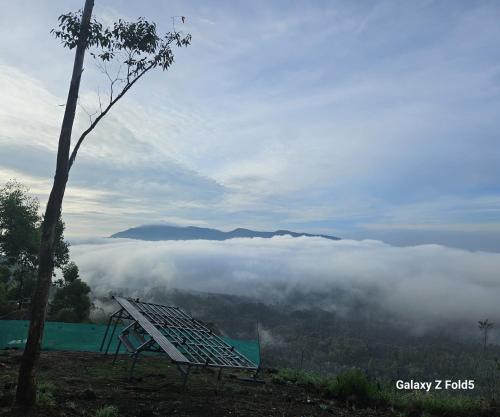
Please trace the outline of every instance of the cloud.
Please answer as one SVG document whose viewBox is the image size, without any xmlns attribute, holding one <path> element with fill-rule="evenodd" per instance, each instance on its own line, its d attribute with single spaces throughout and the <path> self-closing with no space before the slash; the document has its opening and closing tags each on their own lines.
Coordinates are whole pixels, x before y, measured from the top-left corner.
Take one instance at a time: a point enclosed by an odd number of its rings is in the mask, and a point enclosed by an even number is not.
<svg viewBox="0 0 500 417">
<path fill-rule="evenodd" d="M 441 231 L 450 231 L 467 232 L 500 233 L 500 223 L 472 223 L 468 224 L 464 223 L 456 224 L 448 224 L 444 223 L 436 224 L 424 224 L 426 223 L 412 224 L 397 223 L 395 224 L 374 224 L 360 225 L 364 228 L 376 230 L 408 230 Z"/>
<path fill-rule="evenodd" d="M 83 144 L 68 186 L 88 191 L 78 212 L 78 202 L 67 204 L 68 234 L 94 235 L 149 222 L 177 219 L 183 224 L 204 223 L 217 227 L 291 228 L 324 232 L 352 236 L 389 225 L 425 225 L 432 230 L 473 229 L 477 223 L 499 225 L 498 198 L 499 183 L 498 122 L 500 73 L 498 41 L 500 8 L 495 4 L 455 4 L 451 13 L 434 2 L 417 2 L 406 8 L 387 0 L 371 5 L 343 4 L 279 5 L 262 2 L 242 3 L 222 2 L 208 6 L 196 1 L 127 5 L 112 0 L 104 6 L 96 5 L 96 15 L 109 22 L 119 17 L 134 19 L 139 15 L 156 20 L 161 31 L 171 30 L 171 16 L 186 15 L 188 19 L 181 29 L 193 33 L 193 45 L 176 52 L 176 63 L 167 73 L 157 72 L 140 81 Z M 54 154 L 73 55 L 48 35 L 59 13 L 82 5 L 57 1 L 44 4 L 9 3 L 0 19 L 0 90 L 0 168 L 19 172 L 20 179 L 38 177 L 47 184 L 46 197 L 54 169 Z M 109 86 L 87 55 L 80 94 L 81 102 L 90 112 L 97 108 L 97 88 L 104 95 Z M 89 120 L 80 107 L 74 134 L 83 131 Z"/>
<path fill-rule="evenodd" d="M 500 317 L 498 266 L 500 262 L 500 254 L 467 251 L 436 245 L 425 245 L 410 247 L 394 247 L 378 241 L 331 241 L 320 238 L 293 238 L 285 236 L 268 239 L 234 239 L 227 241 L 174 241 L 152 242 L 121 240 L 104 240 L 99 244 L 72 245 L 72 256 L 80 267 L 82 276 L 91 286 L 96 294 L 106 294 L 111 289 L 127 289 L 128 296 L 155 286 L 250 296 L 268 303 L 287 303 L 294 299 L 295 306 L 314 307 L 343 312 L 356 305 L 385 312 L 396 321 L 409 322 L 416 328 L 423 329 L 436 325 L 473 323 L 479 319 L 487 317 L 494 321 Z"/>
</svg>

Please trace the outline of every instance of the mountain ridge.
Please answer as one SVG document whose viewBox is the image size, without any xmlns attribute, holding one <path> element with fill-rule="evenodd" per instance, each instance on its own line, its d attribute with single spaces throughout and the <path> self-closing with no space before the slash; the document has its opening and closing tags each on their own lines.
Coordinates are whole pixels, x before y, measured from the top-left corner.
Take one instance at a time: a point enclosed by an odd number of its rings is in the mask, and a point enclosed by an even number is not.
<svg viewBox="0 0 500 417">
<path fill-rule="evenodd" d="M 228 232 L 221 231 L 217 229 L 192 226 L 187 227 L 166 225 L 143 225 L 124 230 L 111 235 L 110 238 L 125 238 L 150 241 L 173 240 L 216 240 L 220 241 L 235 238 L 251 238 L 255 237 L 268 238 L 279 236 L 289 235 L 293 237 L 320 237 L 331 240 L 341 240 L 337 237 L 324 234 L 315 234 L 294 232 L 287 230 L 277 230 L 272 232 L 264 231 L 256 231 L 244 228 L 237 228 Z"/>
</svg>

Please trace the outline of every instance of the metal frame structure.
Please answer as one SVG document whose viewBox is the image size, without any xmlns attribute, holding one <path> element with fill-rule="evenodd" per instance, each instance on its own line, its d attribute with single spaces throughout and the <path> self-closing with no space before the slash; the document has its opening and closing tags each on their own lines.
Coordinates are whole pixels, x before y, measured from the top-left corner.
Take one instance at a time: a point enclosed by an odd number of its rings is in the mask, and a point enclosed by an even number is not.
<svg viewBox="0 0 500 417">
<path fill-rule="evenodd" d="M 219 368 L 218 378 L 220 378 L 223 369 L 227 368 L 254 371 L 256 376 L 259 367 L 200 322 L 178 307 L 167 306 L 119 297 L 114 297 L 115 301 L 120 305 L 120 309 L 111 315 L 100 348 L 101 352 L 106 344 L 105 355 L 109 352 L 110 346 L 117 327 L 117 323 L 124 320 L 130 322 L 118 336 L 118 343 L 114 356 L 114 364 L 122 344 L 133 359 L 129 374 L 131 378 L 139 354 L 144 351 L 165 353 L 177 367 L 183 378 L 183 382 L 185 386 L 191 367 L 206 367 Z M 108 338 L 109 331 L 112 326 L 112 331 Z"/>
</svg>

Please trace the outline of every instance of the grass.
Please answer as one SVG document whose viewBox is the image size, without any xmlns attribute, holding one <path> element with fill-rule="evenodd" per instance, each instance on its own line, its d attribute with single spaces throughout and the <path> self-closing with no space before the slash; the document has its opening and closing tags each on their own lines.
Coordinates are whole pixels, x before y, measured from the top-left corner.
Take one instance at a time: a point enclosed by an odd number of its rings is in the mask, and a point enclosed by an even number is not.
<svg viewBox="0 0 500 417">
<path fill-rule="evenodd" d="M 53 394 L 55 389 L 55 385 L 51 383 L 45 382 L 40 382 L 37 386 L 37 396 L 36 401 L 38 405 L 45 406 L 53 406 L 56 404 L 55 399 Z"/>
<path fill-rule="evenodd" d="M 96 411 L 95 417 L 118 417 L 118 410 L 116 406 L 110 405 L 111 406 L 106 406 L 101 408 Z"/>
<path fill-rule="evenodd" d="M 67 408 L 75 409 L 79 406 L 73 401 L 66 401 L 64 404 Z"/>
<path fill-rule="evenodd" d="M 255 385 L 240 381 L 235 374 L 224 371 L 222 381 L 217 380 L 216 371 L 193 369 L 187 388 L 182 388 L 182 381 L 176 369 L 164 359 L 155 357 L 143 357 L 139 362 L 132 381 L 128 381 L 129 358 L 120 355 L 115 366 L 111 366 L 112 359 L 101 355 L 50 352 L 43 354 L 37 400 L 44 417 L 134 417 L 144 410 L 153 412 L 157 415 L 183 415 L 206 417 L 208 409 L 213 417 L 229 416 L 228 409 L 234 415 L 246 416 L 268 415 L 268 409 L 274 409 L 284 415 L 346 415 L 359 417 L 369 415 L 381 417 L 394 416 L 417 417 L 485 417 L 500 416 L 494 412 L 494 404 L 476 397 L 435 392 L 426 393 L 420 392 L 396 391 L 393 385 L 381 385 L 369 379 L 360 370 L 352 370 L 332 377 L 290 369 L 283 369 L 277 372 L 263 372 L 262 377 L 267 383 Z M 13 352 L 1 360 L 9 367 L 0 370 L 0 400 L 8 395 L 13 399 L 19 355 Z M 0 417 L 13 417 L 5 407 L 0 406 Z M 360 409 L 368 406 L 372 411 Z"/>
<path fill-rule="evenodd" d="M 304 387 L 309 390 L 320 394 L 327 398 L 334 398 L 347 404 L 368 407 L 390 407 L 402 412 L 406 415 L 442 416 L 459 417 L 471 417 L 490 416 L 493 410 L 489 402 L 482 399 L 464 395 L 452 395 L 444 393 L 431 393 L 400 391 L 396 391 L 389 385 L 382 386 L 370 380 L 359 370 L 351 370 L 340 374 L 335 377 L 328 377 L 309 372 L 305 372 L 291 369 L 283 369 L 274 377 L 273 382 L 278 383 L 296 384 Z"/>
<path fill-rule="evenodd" d="M 366 405 L 380 402 L 381 398 L 379 394 L 380 390 L 376 384 L 368 380 L 364 374 L 361 371 L 354 369 L 338 375 L 332 385 L 332 393 L 334 397 L 344 401 L 351 401 L 362 405 Z"/>
<path fill-rule="evenodd" d="M 451 395 L 444 393 L 440 393 L 404 392 L 397 392 L 386 389 L 381 392 L 381 395 L 387 403 L 396 409 L 407 412 L 416 411 L 424 412 L 431 416 L 442 416 L 465 417 L 472 416 L 476 417 L 483 416 L 489 416 L 492 410 L 486 401 L 468 396 L 462 395 Z"/>
<path fill-rule="evenodd" d="M 309 372 L 305 372 L 291 369 L 284 369 L 279 371 L 278 375 L 274 378 L 273 382 L 278 383 L 293 383 L 315 391 L 321 394 L 325 397 L 333 397 L 342 401 L 354 402 L 363 405 L 367 405 L 375 402 L 380 398 L 377 385 L 371 382 L 358 370 L 351 370 L 341 374 L 336 377 L 328 377 Z"/>
</svg>

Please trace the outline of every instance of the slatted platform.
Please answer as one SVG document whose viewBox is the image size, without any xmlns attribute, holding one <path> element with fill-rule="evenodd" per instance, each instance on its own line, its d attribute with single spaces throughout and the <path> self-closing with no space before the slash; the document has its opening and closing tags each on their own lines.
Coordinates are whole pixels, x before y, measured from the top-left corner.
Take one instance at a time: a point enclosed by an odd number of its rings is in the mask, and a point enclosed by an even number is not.
<svg viewBox="0 0 500 417">
<path fill-rule="evenodd" d="M 195 319 L 178 307 L 167 306 L 119 297 L 114 298 L 121 308 L 111 316 L 101 346 L 103 350 L 113 319 L 115 324 L 109 338 L 106 353 L 108 352 L 118 321 L 126 320 L 131 323 L 124 328 L 118 337 L 119 342 L 115 355 L 115 359 L 122 344 L 133 357 L 132 371 L 138 356 L 143 351 L 151 351 L 165 353 L 173 363 L 175 363 L 186 378 L 191 366 L 207 367 L 243 369 L 257 371 L 259 367 L 243 355 L 199 321 Z"/>
</svg>

